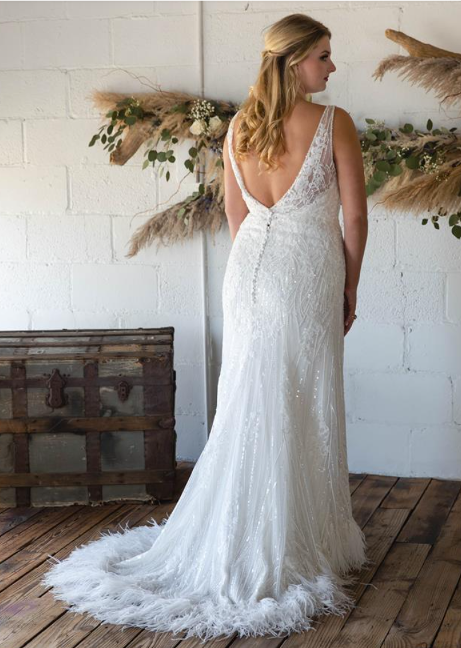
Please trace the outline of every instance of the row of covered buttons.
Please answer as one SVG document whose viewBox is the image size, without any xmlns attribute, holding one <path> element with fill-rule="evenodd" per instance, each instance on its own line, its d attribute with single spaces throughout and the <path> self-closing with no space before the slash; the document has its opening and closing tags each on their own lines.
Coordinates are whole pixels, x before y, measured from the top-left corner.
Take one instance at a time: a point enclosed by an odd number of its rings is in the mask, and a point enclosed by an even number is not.
<svg viewBox="0 0 461 648">
<path fill-rule="evenodd" d="M 257 277 L 261 263 L 265 247 L 267 243 L 271 222 L 273 216 L 273 212 L 269 210 L 269 213 L 266 225 L 266 230 L 261 248 L 255 265 L 253 274 L 252 283 L 252 290 L 251 295 L 252 299 L 252 303 L 255 304 L 256 300 L 256 285 Z"/>
</svg>

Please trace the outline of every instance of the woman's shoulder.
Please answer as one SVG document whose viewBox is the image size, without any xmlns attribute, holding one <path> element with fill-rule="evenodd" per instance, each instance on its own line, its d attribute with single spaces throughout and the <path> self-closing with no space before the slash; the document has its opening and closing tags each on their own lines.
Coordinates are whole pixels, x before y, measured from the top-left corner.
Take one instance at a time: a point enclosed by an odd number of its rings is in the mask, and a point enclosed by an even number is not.
<svg viewBox="0 0 461 648">
<path fill-rule="evenodd" d="M 349 112 L 343 108 L 335 105 L 334 108 L 334 121 L 335 127 L 339 128 L 343 128 L 346 130 L 350 130 L 351 128 L 355 129 L 355 125 L 353 120 Z"/>
<path fill-rule="evenodd" d="M 241 118 L 241 109 L 238 109 L 229 121 L 229 126 L 228 131 L 238 131 L 240 116 Z"/>
<path fill-rule="evenodd" d="M 308 108 L 305 114 L 312 114 L 313 110 L 321 114 L 326 110 L 329 109 L 334 113 L 334 118 L 342 123 L 345 123 L 353 121 L 350 115 L 350 113 L 340 106 L 335 104 L 326 104 L 312 103 L 308 102 Z"/>
<path fill-rule="evenodd" d="M 335 159 L 342 153 L 347 157 L 350 153 L 351 147 L 360 148 L 359 139 L 359 134 L 353 119 L 349 112 L 341 107 L 335 106 L 334 117 L 332 127 L 332 135 L 334 155 Z"/>
<path fill-rule="evenodd" d="M 313 122 L 317 124 L 325 112 L 329 110 L 333 112 L 336 112 L 337 107 L 333 105 L 327 105 L 305 101 L 296 104 L 291 116 L 291 121 L 298 124 L 302 127 L 307 123 Z"/>
</svg>

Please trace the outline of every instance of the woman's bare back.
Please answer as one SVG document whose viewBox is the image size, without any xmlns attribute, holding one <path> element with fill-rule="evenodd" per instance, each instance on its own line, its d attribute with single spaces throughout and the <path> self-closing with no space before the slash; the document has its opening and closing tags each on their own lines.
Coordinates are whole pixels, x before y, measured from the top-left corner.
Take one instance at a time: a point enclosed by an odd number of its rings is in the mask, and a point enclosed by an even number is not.
<svg viewBox="0 0 461 648">
<path fill-rule="evenodd" d="M 280 158 L 280 168 L 269 172 L 260 169 L 258 156 L 254 152 L 250 152 L 244 160 L 239 160 L 238 164 L 245 185 L 250 194 L 263 204 L 269 207 L 277 203 L 292 185 L 301 168 L 315 136 L 323 113 L 327 107 L 319 104 L 310 104 L 306 102 L 300 102 L 295 107 L 290 116 L 286 118 L 283 125 L 286 142 L 287 150 Z M 234 128 L 238 130 L 238 117 Z M 235 142 L 233 148 L 235 152 Z"/>
<path fill-rule="evenodd" d="M 284 126 L 287 148 L 287 152 L 280 158 L 281 166 L 276 170 L 269 172 L 260 169 L 258 156 L 251 153 L 244 159 L 238 161 L 243 181 L 249 193 L 264 205 L 269 207 L 277 203 L 291 186 L 297 175 L 309 150 L 326 106 L 302 101 L 296 105 L 291 114 L 285 121 Z M 333 114 L 332 134 L 332 142 L 333 160 L 335 164 L 343 214 L 345 221 L 366 218 L 367 210 L 364 171 L 361 147 L 355 125 L 349 113 L 337 105 Z M 230 221 L 235 218 L 238 223 L 246 216 L 242 212 L 245 208 L 236 184 L 229 187 L 226 210 Z M 238 115 L 235 128 L 238 129 Z"/>
</svg>

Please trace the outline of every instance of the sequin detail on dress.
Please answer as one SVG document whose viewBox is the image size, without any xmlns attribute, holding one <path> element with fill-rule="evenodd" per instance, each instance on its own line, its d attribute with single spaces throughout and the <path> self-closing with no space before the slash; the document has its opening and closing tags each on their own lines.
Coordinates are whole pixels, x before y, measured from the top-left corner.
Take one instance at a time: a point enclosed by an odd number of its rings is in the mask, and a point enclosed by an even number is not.
<svg viewBox="0 0 461 648">
<path fill-rule="evenodd" d="M 358 579 L 348 571 L 367 565 L 365 535 L 352 517 L 347 464 L 343 374 L 343 297 L 345 266 L 339 215 L 340 199 L 332 153 L 332 127 L 334 106 L 326 106 L 309 152 L 292 187 L 271 209 L 261 204 L 246 191 L 231 152 L 234 118 L 228 130 L 232 166 L 249 211 L 234 240 L 227 263 L 222 292 L 223 316 L 222 361 L 217 393 L 217 407 L 210 436 L 171 515 L 149 525 L 108 534 L 78 548 L 49 569 L 42 581 L 75 612 L 87 612 L 100 621 L 162 632 L 184 633 L 183 639 L 195 636 L 205 640 L 220 636 L 284 635 L 312 628 L 312 619 L 320 613 L 342 614 L 356 605 L 344 586 Z"/>
</svg>

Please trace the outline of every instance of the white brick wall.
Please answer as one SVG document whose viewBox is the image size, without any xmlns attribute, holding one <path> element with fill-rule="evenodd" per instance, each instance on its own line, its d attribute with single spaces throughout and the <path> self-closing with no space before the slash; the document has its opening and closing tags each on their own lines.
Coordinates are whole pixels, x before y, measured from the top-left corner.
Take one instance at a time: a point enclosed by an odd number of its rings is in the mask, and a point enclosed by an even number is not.
<svg viewBox="0 0 461 648">
<path fill-rule="evenodd" d="M 459 125 L 459 110 L 441 109 L 433 95 L 390 73 L 379 83 L 371 77 L 380 60 L 391 53 L 406 53 L 383 35 L 386 28 L 401 30 L 422 41 L 459 51 L 457 24 L 461 18 L 461 2 L 293 2 L 203 2 L 203 41 L 199 43 L 198 2 L 0 2 L 0 329 L 39 328 L 175 326 L 176 340 L 178 457 L 197 459 L 206 441 L 203 374 L 201 264 L 201 237 L 167 248 L 154 246 L 127 260 L 128 239 L 158 203 L 169 200 L 186 171 L 182 164 L 188 143 L 178 151 L 176 171 L 168 184 L 150 170 L 141 171 L 143 149 L 122 167 L 110 165 L 102 146 L 88 147 L 88 143 L 103 121 L 90 100 L 91 89 L 128 92 L 149 90 L 133 74 L 163 88 L 200 93 L 200 50 L 204 51 L 204 95 L 237 101 L 243 99 L 259 65 L 263 29 L 284 14 L 303 11 L 324 22 L 333 32 L 331 43 L 336 70 L 325 92 L 315 96 L 316 102 L 339 105 L 349 111 L 361 130 L 367 117 L 383 118 L 392 126 L 409 121 L 423 130 L 429 116 L 437 127 Z M 438 232 L 429 225 L 422 227 L 418 216 L 389 213 L 369 199 L 369 237 L 358 294 L 358 319 L 344 342 L 349 469 L 382 474 L 461 478 L 461 245 L 443 224 Z M 226 226 L 213 240 L 207 234 L 208 312 L 210 324 L 210 424 L 213 418 L 222 344 L 221 287 L 231 243 Z M 192 176 L 185 178 L 179 196 L 186 196 L 196 185 Z"/>
</svg>

